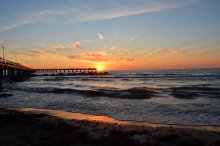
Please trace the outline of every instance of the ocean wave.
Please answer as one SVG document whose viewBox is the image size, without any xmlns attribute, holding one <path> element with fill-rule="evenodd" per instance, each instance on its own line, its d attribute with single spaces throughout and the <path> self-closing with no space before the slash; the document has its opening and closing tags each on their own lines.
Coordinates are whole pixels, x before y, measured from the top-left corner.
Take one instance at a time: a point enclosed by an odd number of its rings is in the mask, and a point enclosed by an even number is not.
<svg viewBox="0 0 220 146">
<path fill-rule="evenodd" d="M 62 81 L 67 79 L 65 78 L 55 77 L 57 78 L 48 78 L 42 79 L 45 81 Z"/>
<path fill-rule="evenodd" d="M 141 73 L 137 74 L 114 74 L 99 76 L 82 76 L 78 75 L 73 77 L 74 76 L 45 76 L 47 77 L 41 76 L 37 76 L 34 78 L 42 80 L 46 82 L 53 82 L 72 81 L 92 82 L 99 82 L 106 81 L 111 82 L 117 80 L 124 82 L 126 82 L 129 84 L 130 81 L 134 81 L 152 80 L 156 79 L 157 81 L 158 79 L 165 80 L 185 81 L 183 82 L 188 81 L 207 80 L 216 80 L 220 79 L 220 75 L 211 74 L 211 75 L 202 74 L 198 75 L 194 74 L 173 73 L 169 73 L 153 74 L 144 74 L 146 73 L 140 74 Z"/>
<path fill-rule="evenodd" d="M 101 89 L 97 90 L 82 90 L 67 88 L 40 88 L 36 89 L 36 88 L 33 90 L 31 88 L 31 91 L 35 91 L 42 93 L 54 93 L 61 94 L 65 93 L 70 94 L 76 94 L 85 96 L 90 97 L 108 97 L 117 98 L 134 99 L 148 99 L 152 97 L 156 92 L 152 90 L 148 89 L 144 87 L 134 87 L 136 88 L 132 88 L 123 90 L 106 90 Z"/>
<path fill-rule="evenodd" d="M 220 98 L 220 88 L 216 87 L 199 86 L 195 86 L 197 85 L 193 86 L 177 87 L 175 87 L 171 88 L 172 92 L 171 95 L 172 95 L 176 98 L 193 99 L 191 98 L 201 97 L 216 98 Z"/>
<path fill-rule="evenodd" d="M 199 91 L 220 91 L 220 88 L 216 87 L 212 87 L 202 86 L 198 86 L 194 85 L 196 86 L 189 86 L 177 87 L 171 88 L 173 89 L 180 90 L 184 90 Z"/>
<path fill-rule="evenodd" d="M 137 87 L 126 89 L 118 90 L 120 89 L 100 89 L 92 90 L 81 89 L 83 90 L 78 89 L 68 88 L 50 87 L 37 87 L 17 86 L 13 84 L 9 83 L 5 83 L 4 85 L 7 89 L 12 90 L 28 92 L 33 93 L 46 93 L 65 94 L 75 94 L 84 96 L 89 97 L 109 97 L 116 98 L 135 99 L 148 99 L 153 97 L 156 93 L 156 91 L 149 89 L 145 87 Z"/>
</svg>

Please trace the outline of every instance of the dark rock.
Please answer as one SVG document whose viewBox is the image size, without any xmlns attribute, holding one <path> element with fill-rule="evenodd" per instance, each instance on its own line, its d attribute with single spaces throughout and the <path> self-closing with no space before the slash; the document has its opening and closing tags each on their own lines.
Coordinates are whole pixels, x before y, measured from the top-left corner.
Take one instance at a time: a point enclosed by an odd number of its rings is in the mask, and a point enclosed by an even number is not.
<svg viewBox="0 0 220 146">
<path fill-rule="evenodd" d="M 209 145 L 210 146 L 220 146 L 220 140 L 218 141 L 216 141 Z"/>
<path fill-rule="evenodd" d="M 8 97 L 13 96 L 13 94 L 7 93 L 2 93 L 1 95 L 0 93 L 0 98 L 3 97 Z"/>
<path fill-rule="evenodd" d="M 194 138 L 188 138 L 190 139 L 183 140 L 183 139 L 178 142 L 177 145 L 180 146 L 205 146 L 204 142 L 201 141 L 201 140 Z"/>
<path fill-rule="evenodd" d="M 187 137 L 189 138 L 185 137 L 182 137 L 178 135 L 176 135 L 172 134 L 174 135 L 169 135 L 158 138 L 156 144 L 158 146 L 205 146 L 205 145 L 202 141 L 195 138 Z"/>
</svg>

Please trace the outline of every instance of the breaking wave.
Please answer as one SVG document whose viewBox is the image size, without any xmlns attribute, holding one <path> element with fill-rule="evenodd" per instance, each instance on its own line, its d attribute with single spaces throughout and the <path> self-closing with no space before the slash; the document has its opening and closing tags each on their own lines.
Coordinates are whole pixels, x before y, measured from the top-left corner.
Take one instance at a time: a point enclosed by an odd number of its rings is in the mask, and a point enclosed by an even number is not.
<svg viewBox="0 0 220 146">
<path fill-rule="evenodd" d="M 154 96 L 156 93 L 156 91 L 149 89 L 145 87 L 137 87 L 126 89 L 121 90 L 117 89 L 118 90 L 105 89 L 87 90 L 83 89 L 83 90 L 78 89 L 66 88 L 48 87 L 28 87 L 22 86 L 24 87 L 14 85 L 10 83 L 6 83 L 2 86 L 4 86 L 8 89 L 12 90 L 28 92 L 33 93 L 46 93 L 65 94 L 75 94 L 84 96 L 89 97 L 106 97 L 132 99 L 148 99 L 154 97 Z"/>
</svg>

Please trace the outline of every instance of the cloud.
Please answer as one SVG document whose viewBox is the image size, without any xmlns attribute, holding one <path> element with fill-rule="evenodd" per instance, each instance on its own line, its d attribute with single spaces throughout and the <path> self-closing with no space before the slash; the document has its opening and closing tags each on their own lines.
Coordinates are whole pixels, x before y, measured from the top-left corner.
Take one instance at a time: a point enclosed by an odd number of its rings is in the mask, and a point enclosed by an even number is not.
<svg viewBox="0 0 220 146">
<path fill-rule="evenodd" d="M 50 55 L 46 52 L 41 50 L 32 50 L 28 52 L 34 56 L 46 56 Z"/>
<path fill-rule="evenodd" d="M 53 20 L 52 17 L 49 17 L 52 15 L 53 11 L 48 10 L 44 10 L 42 11 L 33 13 L 26 16 L 24 16 L 21 18 L 13 18 L 13 22 L 12 22 L 9 24 L 4 25 L 0 25 L 0 32 L 7 30 L 8 30 L 22 26 L 29 24 L 40 22 L 49 22 Z"/>
<path fill-rule="evenodd" d="M 96 51 L 92 52 L 88 52 L 77 55 L 71 55 L 67 56 L 67 58 L 76 60 L 88 62 L 92 62 L 96 63 L 98 62 L 113 63 L 119 61 L 125 61 L 129 62 L 134 60 L 134 58 L 122 55 L 109 54 L 103 51 Z"/>
<path fill-rule="evenodd" d="M 134 37 L 130 37 L 130 41 L 133 41 L 137 39 Z"/>
<path fill-rule="evenodd" d="M 58 50 L 63 50 L 67 47 L 65 45 L 59 44 L 55 44 L 57 45 L 52 45 L 52 48 Z"/>
<path fill-rule="evenodd" d="M 23 54 L 21 55 L 23 55 L 31 57 L 46 57 L 53 54 L 56 54 L 56 52 L 52 51 L 36 50 L 29 50 L 29 51 Z"/>
<path fill-rule="evenodd" d="M 12 24 L 6 25 L 4 26 L 0 26 L 0 32 L 7 30 L 9 30 L 17 27 L 22 26 L 26 24 L 29 24 L 34 22 L 34 20 L 22 20 L 20 21 L 15 22 Z"/>
<path fill-rule="evenodd" d="M 103 20 L 111 19 L 121 17 L 136 15 L 145 14 L 149 13 L 162 11 L 170 9 L 179 8 L 188 5 L 195 2 L 190 1 L 174 2 L 156 2 L 153 0 L 147 0 L 149 1 L 144 0 L 141 0 L 137 1 L 131 1 L 124 3 L 120 3 L 120 1 L 116 1 L 112 3 L 112 5 L 106 9 L 99 9 L 92 7 L 89 8 L 89 11 L 82 11 L 77 15 L 73 16 L 73 19 L 66 23 L 72 23 L 88 21 Z"/>
<path fill-rule="evenodd" d="M 74 48 L 72 49 L 76 48 L 80 49 L 80 42 L 78 40 L 77 42 L 72 43 L 66 47 L 69 48 Z"/>
<path fill-rule="evenodd" d="M 103 62 L 108 61 L 108 58 L 106 53 L 102 51 L 96 51 L 94 52 L 89 52 L 84 55 L 84 59 L 91 61 L 98 62 Z"/>
<path fill-rule="evenodd" d="M 98 34 L 98 39 L 100 40 L 104 40 L 104 35 L 101 33 Z"/>
<path fill-rule="evenodd" d="M 109 48 L 109 49 L 113 51 L 119 52 L 123 49 L 122 48 L 116 45 L 113 46 Z"/>
<path fill-rule="evenodd" d="M 95 52 L 91 52 L 83 53 L 79 55 L 72 55 L 66 56 L 70 59 L 75 59 L 87 61 L 98 62 L 104 62 L 108 61 L 108 58 L 106 53 L 101 51 L 93 51 Z"/>
<path fill-rule="evenodd" d="M 185 54 L 188 52 L 184 50 L 170 49 L 164 48 L 162 49 L 158 49 L 157 48 L 156 53 L 163 54 L 167 54 L 180 55 Z"/>
<path fill-rule="evenodd" d="M 80 43 L 80 41 L 75 41 L 77 42 L 72 42 L 68 44 L 64 45 L 65 44 L 60 44 L 52 45 L 52 48 L 58 50 L 71 49 L 71 50 L 80 49 L 81 48 Z"/>
<path fill-rule="evenodd" d="M 57 9 L 53 9 L 39 10 L 35 12 L 30 13 L 30 12 L 23 13 L 23 17 L 19 12 L 16 16 L 12 17 L 7 17 L 7 20 L 3 19 L 0 19 L 0 22 L 8 22 L 8 24 L 0 25 L 0 32 L 8 30 L 26 25 L 36 23 L 48 23 L 53 21 L 53 24 L 57 24 L 61 25 L 70 23 L 74 23 L 91 21 L 111 19 L 121 17 L 134 15 L 145 14 L 149 13 L 162 11 L 170 9 L 178 8 L 186 6 L 197 2 L 195 1 L 180 1 L 176 2 L 172 1 L 160 1 L 160 2 L 152 0 L 148 0 L 130 1 L 123 3 L 120 1 L 108 2 L 110 1 L 100 1 L 100 6 L 106 5 L 107 7 L 97 7 L 97 2 L 89 2 L 91 3 L 89 6 L 87 2 L 79 0 L 76 0 L 71 7 L 64 4 L 63 8 Z"/>
</svg>

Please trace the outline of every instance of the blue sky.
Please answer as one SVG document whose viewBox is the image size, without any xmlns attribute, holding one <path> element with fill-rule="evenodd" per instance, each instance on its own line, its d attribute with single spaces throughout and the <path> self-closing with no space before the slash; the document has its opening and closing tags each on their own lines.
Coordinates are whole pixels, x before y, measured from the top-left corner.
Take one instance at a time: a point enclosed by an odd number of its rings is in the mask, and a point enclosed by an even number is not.
<svg viewBox="0 0 220 146">
<path fill-rule="evenodd" d="M 154 56 L 159 59 L 173 59 L 180 56 L 171 56 L 173 55 L 184 54 L 186 60 L 196 54 L 194 52 L 213 54 L 214 58 L 217 53 L 219 56 L 220 38 L 220 0 L 122 0 L 28 0 L 0 0 L 0 43 L 6 46 L 9 59 L 13 60 L 14 54 L 21 57 L 30 56 L 43 60 L 42 56 L 47 57 L 69 59 L 74 63 L 81 62 L 90 62 L 97 63 L 101 62 L 112 64 L 118 60 L 134 62 L 143 54 L 145 59 Z M 216 57 L 209 65 L 215 67 L 220 62 Z M 36 62 L 27 57 L 29 63 L 38 66 Z M 207 66 L 202 62 L 197 62 L 201 64 L 194 67 Z M 141 63 L 139 68 L 149 68 Z M 163 65 L 160 67 L 169 67 Z M 86 55 L 91 57 L 85 57 Z"/>
</svg>

